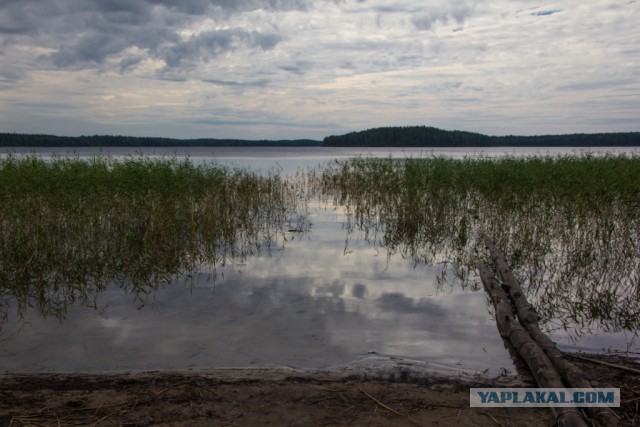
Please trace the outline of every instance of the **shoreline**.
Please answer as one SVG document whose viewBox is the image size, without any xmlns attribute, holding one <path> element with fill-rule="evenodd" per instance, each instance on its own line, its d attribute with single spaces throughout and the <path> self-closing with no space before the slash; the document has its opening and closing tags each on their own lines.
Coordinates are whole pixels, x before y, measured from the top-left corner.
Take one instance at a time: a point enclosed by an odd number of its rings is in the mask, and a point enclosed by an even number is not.
<svg viewBox="0 0 640 427">
<path fill-rule="evenodd" d="M 433 370 L 398 364 L 394 367 L 339 369 L 332 371 L 299 370 L 284 368 L 234 368 L 176 371 L 157 371 L 118 373 L 0 373 L 0 424 L 16 426 L 27 425 L 208 425 L 256 425 L 270 423 L 276 425 L 433 425 L 552 425 L 555 421 L 549 408 L 469 408 L 469 387 L 536 387 L 529 380 L 510 375 L 492 377 L 465 374 L 447 375 Z M 640 374 L 582 359 L 574 359 L 575 363 L 588 373 L 594 387 L 615 387 L 621 390 L 621 408 L 613 408 L 623 426 L 640 423 L 638 404 L 640 400 Z M 616 355 L 589 355 L 589 359 L 639 369 L 637 359 Z"/>
</svg>

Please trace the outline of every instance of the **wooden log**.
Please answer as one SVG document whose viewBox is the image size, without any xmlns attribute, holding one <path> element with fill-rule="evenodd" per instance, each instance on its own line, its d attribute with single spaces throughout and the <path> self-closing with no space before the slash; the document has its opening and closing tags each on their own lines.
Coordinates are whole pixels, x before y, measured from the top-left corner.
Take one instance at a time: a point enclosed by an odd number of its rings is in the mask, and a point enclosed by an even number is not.
<svg viewBox="0 0 640 427">
<path fill-rule="evenodd" d="M 520 322 L 536 343 L 542 349 L 564 381 L 571 388 L 591 388 L 592 386 L 583 371 L 569 361 L 550 338 L 539 329 L 539 318 L 533 306 L 529 303 L 518 282 L 511 270 L 504 256 L 497 248 L 491 239 L 485 238 L 485 244 L 508 291 L 508 294 L 516 310 L 516 314 Z M 586 408 L 589 416 L 598 420 L 600 424 L 606 427 L 618 426 L 618 419 L 610 408 Z"/>
<path fill-rule="evenodd" d="M 498 281 L 482 261 L 479 266 L 480 276 L 486 291 L 489 295 L 496 310 L 495 315 L 499 330 L 502 336 L 508 339 L 528 366 L 537 382 L 539 387 L 548 388 L 565 388 L 560 376 L 556 371 L 549 359 L 515 317 L 513 307 L 508 296 Z M 587 425 L 579 411 L 575 408 L 552 408 L 559 426 L 583 426 Z"/>
<path fill-rule="evenodd" d="M 533 306 L 529 304 L 521 289 L 506 260 L 500 251 L 496 247 L 491 239 L 485 237 L 484 241 L 485 245 L 489 251 L 493 261 L 497 268 L 498 272 L 504 283 L 508 288 L 509 295 L 516 310 L 518 317 L 523 324 L 537 324 L 539 317 Z"/>
</svg>

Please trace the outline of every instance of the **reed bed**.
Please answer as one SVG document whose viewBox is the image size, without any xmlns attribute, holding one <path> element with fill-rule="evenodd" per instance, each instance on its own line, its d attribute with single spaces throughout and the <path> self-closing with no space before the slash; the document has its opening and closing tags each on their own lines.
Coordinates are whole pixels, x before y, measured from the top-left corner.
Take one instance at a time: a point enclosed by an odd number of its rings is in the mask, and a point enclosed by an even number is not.
<svg viewBox="0 0 640 427">
<path fill-rule="evenodd" d="M 240 259 L 277 244 L 294 213 L 298 201 L 295 189 L 276 174 L 264 176 L 211 164 L 196 166 L 188 160 L 139 158 L 135 157 L 120 160 L 104 157 L 82 160 L 75 158 L 56 158 L 47 162 L 35 156 L 22 157 L 8 156 L 0 160 L 0 305 L 0 314 L 6 314 L 9 304 L 18 304 L 19 313 L 29 306 L 35 307 L 44 315 L 63 316 L 68 306 L 77 302 L 93 305 L 97 293 L 113 282 L 141 300 L 157 287 L 202 268 L 214 269 L 232 259 Z"/>
<path fill-rule="evenodd" d="M 587 155 L 492 159 L 480 157 L 458 160 L 442 157 L 403 160 L 360 158 L 333 163 L 315 176 L 316 191 L 347 209 L 353 229 L 386 250 L 389 256 L 398 253 L 418 263 L 444 264 L 440 285 L 458 285 L 472 289 L 482 289 L 476 271 L 479 260 L 489 261 L 482 245 L 482 236 L 490 236 L 504 252 L 548 329 L 565 328 L 576 334 L 595 328 L 611 331 L 628 330 L 638 332 L 640 322 L 640 157 Z"/>
</svg>

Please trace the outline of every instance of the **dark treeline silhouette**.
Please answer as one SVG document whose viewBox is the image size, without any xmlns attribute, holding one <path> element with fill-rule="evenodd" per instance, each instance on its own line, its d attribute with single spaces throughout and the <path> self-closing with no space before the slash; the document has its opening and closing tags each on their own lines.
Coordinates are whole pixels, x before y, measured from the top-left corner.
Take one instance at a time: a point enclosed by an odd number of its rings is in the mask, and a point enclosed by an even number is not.
<svg viewBox="0 0 640 427">
<path fill-rule="evenodd" d="M 491 146 L 491 138 L 483 134 L 460 131 L 447 131 L 432 127 L 420 126 L 412 127 L 381 127 L 358 132 L 353 132 L 338 136 L 329 136 L 324 139 L 324 146 L 359 146 L 382 147 L 390 146 L 419 147 L 425 146 L 430 147 L 473 146 Z"/>
<path fill-rule="evenodd" d="M 102 147 L 106 146 L 115 147 L 195 147 L 245 146 L 283 147 L 294 146 L 321 146 L 322 142 L 308 139 L 292 140 L 250 140 L 228 139 L 178 139 L 155 137 L 141 137 L 102 135 L 82 136 L 76 137 L 35 134 L 0 133 L 0 146 L 9 147 L 25 146 L 30 147 Z"/>
<path fill-rule="evenodd" d="M 522 136 L 491 136 L 465 131 L 449 131 L 427 126 L 411 126 L 407 127 L 381 127 L 342 135 L 325 137 L 323 142 L 308 139 L 288 140 L 252 140 L 230 139 L 179 139 L 156 137 L 139 137 L 112 135 L 98 135 L 74 137 L 36 134 L 0 133 L 0 147 L 162 147 L 221 147 L 225 146 L 284 147 L 307 146 L 348 147 L 489 147 L 493 146 L 504 147 L 540 147 L 563 146 L 571 147 L 586 146 L 640 146 L 640 132 Z"/>
<path fill-rule="evenodd" d="M 324 139 L 323 145 L 333 147 L 353 147 L 357 146 L 368 147 L 470 147 L 511 146 L 531 147 L 562 146 L 640 146 L 640 132 L 585 134 L 551 135 L 533 136 L 489 136 L 477 133 L 458 131 L 448 131 L 432 127 L 420 126 L 412 126 L 410 127 L 381 127 L 358 132 L 353 132 L 338 136 L 329 136 Z"/>
<path fill-rule="evenodd" d="M 542 147 L 547 146 L 595 146 L 640 146 L 640 132 L 626 132 L 624 133 L 607 133 L 585 134 L 548 135 L 534 136 L 510 136 L 490 137 L 496 146 L 538 146 Z"/>
</svg>

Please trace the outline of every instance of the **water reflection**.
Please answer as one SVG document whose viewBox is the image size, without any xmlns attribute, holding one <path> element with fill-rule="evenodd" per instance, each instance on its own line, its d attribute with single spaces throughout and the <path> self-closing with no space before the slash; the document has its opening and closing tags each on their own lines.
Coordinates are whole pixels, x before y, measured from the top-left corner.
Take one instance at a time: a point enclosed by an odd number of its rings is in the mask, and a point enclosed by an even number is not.
<svg viewBox="0 0 640 427">
<path fill-rule="evenodd" d="M 323 368 L 373 356 L 411 359 L 479 372 L 490 367 L 493 373 L 512 364 L 487 310 L 484 292 L 476 275 L 477 260 L 486 257 L 478 238 L 489 234 L 506 253 L 549 329 L 573 339 L 588 330 L 612 332 L 601 338 L 581 341 L 582 350 L 623 345 L 629 342 L 619 331 L 638 331 L 639 226 L 637 180 L 620 186 L 623 191 L 575 197 L 531 191 L 527 194 L 510 191 L 493 198 L 494 189 L 454 187 L 445 161 L 435 175 L 424 174 L 418 160 L 413 170 L 397 160 L 383 159 L 373 167 L 357 163 L 355 168 L 302 177 L 306 186 L 318 185 L 319 202 L 284 180 L 223 172 L 217 185 L 178 186 L 170 173 L 145 192 L 123 192 L 116 198 L 103 198 L 105 189 L 85 189 L 55 200 L 45 190 L 30 197 L 2 196 L 2 261 L 0 281 L 0 308 L 6 319 L 0 326 L 0 364 L 8 371 L 81 371 L 279 365 L 307 368 Z M 168 187 L 178 189 L 171 204 L 163 202 Z"/>
<path fill-rule="evenodd" d="M 103 157 L 85 161 L 74 158 L 57 158 L 46 162 L 36 157 L 15 158 L 10 156 L 0 161 L 0 318 L 6 318 L 8 309 L 14 306 L 19 317 L 27 308 L 34 308 L 43 316 L 64 317 L 69 308 L 77 303 L 95 308 L 97 295 L 114 283 L 141 304 L 161 286 L 188 275 L 205 265 L 213 271 L 231 260 L 240 261 L 250 255 L 282 246 L 284 229 L 302 227 L 296 222 L 305 220 L 299 212 L 296 189 L 276 175 L 260 175 L 213 165 L 196 166 L 186 160 L 168 159 L 131 158 L 120 161 Z"/>
<path fill-rule="evenodd" d="M 0 353 L 0 364 L 9 371 L 79 371 L 285 365 L 300 368 L 326 368 L 369 357 L 419 360 L 435 367 L 441 365 L 461 370 L 498 372 L 512 364 L 492 321 L 486 314 L 485 297 L 480 293 L 439 293 L 433 284 L 440 267 L 421 266 L 416 269 L 401 259 L 388 261 L 362 240 L 355 243 L 350 254 L 343 255 L 344 231 L 334 213 L 311 207 L 313 227 L 305 237 L 289 232 L 285 250 L 247 258 L 243 264 L 224 267 L 224 277 L 215 281 L 206 271 L 193 274 L 193 283 L 176 282 L 160 288 L 147 299 L 144 309 L 138 310 L 116 286 L 110 286 L 97 297 L 97 311 L 78 306 L 70 307 L 64 323 L 27 312 L 23 323 L 11 321 L 5 326 L 9 339 Z"/>
<path fill-rule="evenodd" d="M 482 244 L 483 235 L 492 237 L 507 256 L 533 304 L 537 307 L 547 331 L 565 331 L 573 337 L 596 331 L 637 333 L 640 328 L 640 244 L 640 159 L 608 156 L 600 158 L 587 156 L 571 158 L 503 159 L 498 162 L 482 159 L 456 161 L 446 158 L 397 160 L 391 159 L 359 159 L 337 163 L 318 177 L 318 192 L 349 216 L 345 251 L 349 252 L 354 236 L 360 235 L 380 249 L 390 258 L 397 254 L 417 264 L 436 265 L 441 262 L 450 265 L 455 273 L 439 277 L 438 284 L 443 288 L 482 289 L 476 271 L 479 259 L 490 263 Z"/>
</svg>

